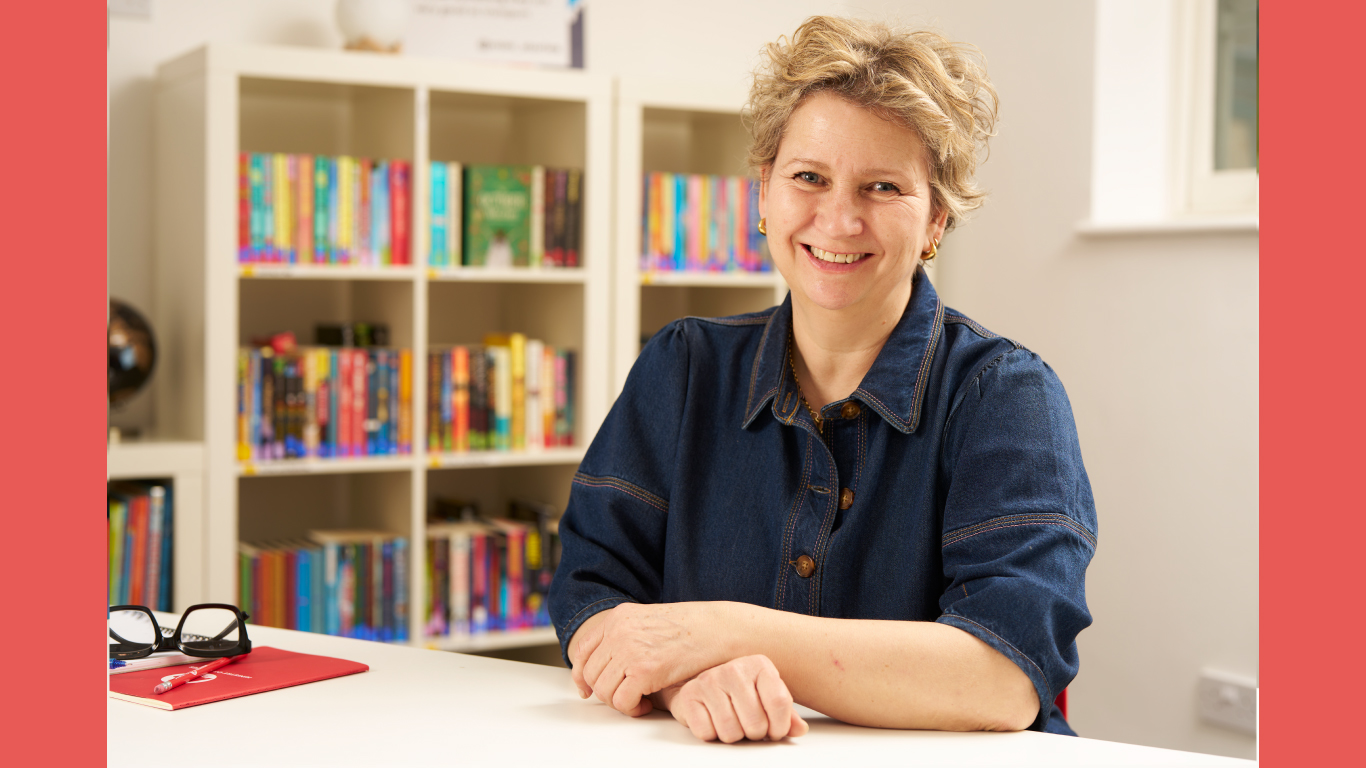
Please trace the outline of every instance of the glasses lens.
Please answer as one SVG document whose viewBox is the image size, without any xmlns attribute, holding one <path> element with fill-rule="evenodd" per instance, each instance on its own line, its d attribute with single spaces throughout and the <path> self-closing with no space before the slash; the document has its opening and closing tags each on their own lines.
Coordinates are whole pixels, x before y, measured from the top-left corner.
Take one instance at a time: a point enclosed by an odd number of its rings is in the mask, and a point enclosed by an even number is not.
<svg viewBox="0 0 1366 768">
<path fill-rule="evenodd" d="M 230 651 L 238 646 L 241 633 L 235 611 L 218 608 L 198 608 L 188 612 L 185 617 L 180 639 L 180 643 L 183 649 L 205 652 L 221 652 Z"/>
<path fill-rule="evenodd" d="M 156 638 L 156 630 L 149 614 L 141 611 L 130 610 L 110 611 L 108 620 L 109 628 L 109 650 L 111 654 L 124 654 L 145 651 L 154 645 Z"/>
</svg>

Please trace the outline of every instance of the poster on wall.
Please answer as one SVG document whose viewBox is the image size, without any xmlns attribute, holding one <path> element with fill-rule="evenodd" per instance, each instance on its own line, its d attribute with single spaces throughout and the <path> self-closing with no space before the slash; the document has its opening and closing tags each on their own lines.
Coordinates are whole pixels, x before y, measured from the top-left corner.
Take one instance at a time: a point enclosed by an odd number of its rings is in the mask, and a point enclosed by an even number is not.
<svg viewBox="0 0 1366 768">
<path fill-rule="evenodd" d="M 583 0 L 414 0 L 402 51 L 410 55 L 550 67 L 583 68 Z"/>
</svg>

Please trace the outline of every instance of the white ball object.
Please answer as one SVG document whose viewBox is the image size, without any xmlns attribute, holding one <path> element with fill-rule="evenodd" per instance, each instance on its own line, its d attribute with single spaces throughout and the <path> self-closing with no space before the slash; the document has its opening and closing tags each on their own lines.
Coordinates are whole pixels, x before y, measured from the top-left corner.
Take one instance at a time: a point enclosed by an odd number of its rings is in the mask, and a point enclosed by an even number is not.
<svg viewBox="0 0 1366 768">
<path fill-rule="evenodd" d="M 408 22 L 410 11 L 409 0 L 338 0 L 336 10 L 338 23 L 349 47 L 366 39 L 385 48 L 395 49 L 401 43 Z"/>
</svg>

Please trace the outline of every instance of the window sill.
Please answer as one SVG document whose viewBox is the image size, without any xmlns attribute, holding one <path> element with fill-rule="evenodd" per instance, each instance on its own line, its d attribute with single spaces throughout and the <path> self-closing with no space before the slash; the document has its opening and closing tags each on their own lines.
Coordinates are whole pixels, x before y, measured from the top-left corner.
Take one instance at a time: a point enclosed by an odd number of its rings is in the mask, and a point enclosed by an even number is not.
<svg viewBox="0 0 1366 768">
<path fill-rule="evenodd" d="M 1084 237 L 1100 238 L 1117 237 L 1223 234 L 1259 234 L 1259 215 L 1233 216 L 1164 219 L 1145 221 L 1122 222 L 1086 220 L 1078 223 L 1076 227 L 1077 234 Z"/>
</svg>

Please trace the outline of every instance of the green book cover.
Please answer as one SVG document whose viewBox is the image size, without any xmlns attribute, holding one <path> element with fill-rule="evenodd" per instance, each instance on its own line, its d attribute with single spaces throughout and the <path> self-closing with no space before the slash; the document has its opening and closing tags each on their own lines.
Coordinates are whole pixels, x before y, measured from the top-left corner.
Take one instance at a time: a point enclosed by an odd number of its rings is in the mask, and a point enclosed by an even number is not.
<svg viewBox="0 0 1366 768">
<path fill-rule="evenodd" d="M 465 265 L 496 267 L 527 266 L 530 262 L 532 221 L 533 166 L 469 165 L 464 170 L 464 211 L 465 225 L 463 259 Z"/>
</svg>

